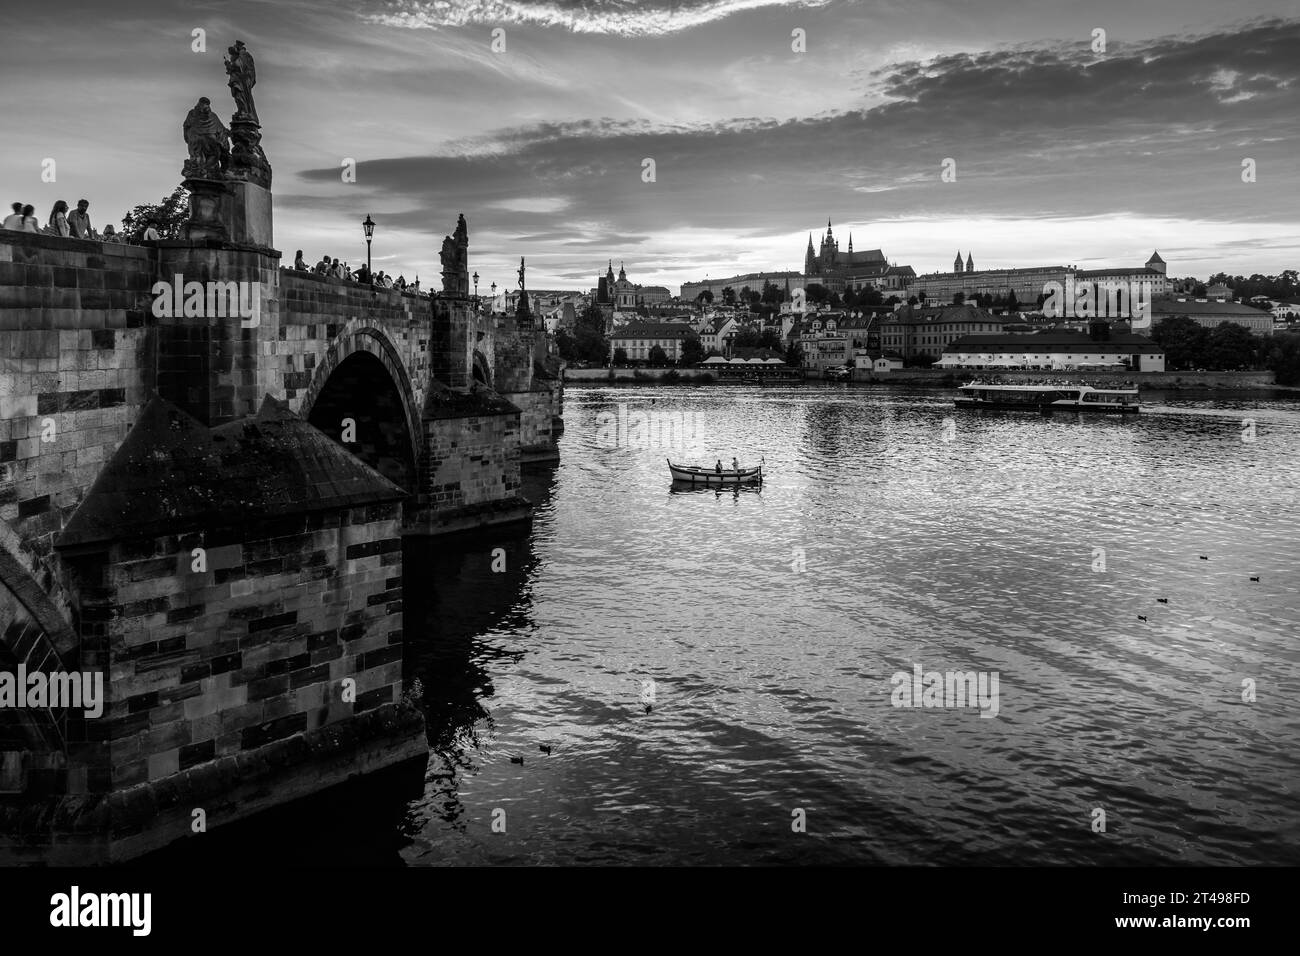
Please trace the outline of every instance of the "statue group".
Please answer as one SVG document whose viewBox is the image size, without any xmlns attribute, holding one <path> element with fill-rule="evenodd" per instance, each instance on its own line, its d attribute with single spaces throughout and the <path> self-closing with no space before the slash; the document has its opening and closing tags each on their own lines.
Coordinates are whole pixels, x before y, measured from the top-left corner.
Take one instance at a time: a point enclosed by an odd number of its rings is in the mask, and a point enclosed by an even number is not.
<svg viewBox="0 0 1300 956">
<path fill-rule="evenodd" d="M 256 79 L 255 64 L 243 41 L 237 41 L 228 50 L 224 62 L 230 88 L 236 107 L 229 130 L 212 110 L 210 99 L 202 96 L 186 116 L 182 131 L 189 155 L 181 172 L 188 180 L 239 180 L 270 188 L 271 168 L 260 146 L 260 126 L 252 94 Z"/>
<path fill-rule="evenodd" d="M 211 108 L 210 99 L 202 96 L 187 115 L 183 127 L 183 133 L 189 156 L 182 173 L 188 178 L 218 179 L 223 177 L 229 165 L 230 157 L 229 132 Z"/>
<path fill-rule="evenodd" d="M 443 288 L 443 292 L 450 295 L 467 296 L 469 291 L 468 264 L 468 240 L 467 225 L 464 217 L 461 213 L 453 236 L 445 236 L 440 254 Z"/>
</svg>

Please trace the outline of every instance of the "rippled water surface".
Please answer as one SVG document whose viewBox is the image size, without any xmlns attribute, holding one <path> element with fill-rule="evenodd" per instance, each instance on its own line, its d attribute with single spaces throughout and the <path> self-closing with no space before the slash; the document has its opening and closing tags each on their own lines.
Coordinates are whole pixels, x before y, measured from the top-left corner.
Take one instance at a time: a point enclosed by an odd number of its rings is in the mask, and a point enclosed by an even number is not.
<svg viewBox="0 0 1300 956">
<path fill-rule="evenodd" d="M 1300 403 L 1284 398 L 1155 395 L 1137 420 L 954 411 L 948 393 L 852 388 L 771 391 L 685 388 L 569 388 L 561 463 L 526 489 L 541 505 L 529 539 L 505 543 L 507 572 L 492 573 L 491 543 L 459 555 L 440 549 L 408 570 L 408 611 L 427 620 L 407 659 L 426 685 L 434 747 L 423 796 L 408 807 L 402 856 L 410 864 L 471 863 L 1300 863 L 1298 667 Z M 891 674 L 923 669 L 998 672 L 1000 711 L 893 707 Z M 664 458 L 701 462 L 765 459 L 762 490 L 677 492 L 670 487 Z M 623 433 L 619 405 L 651 427 Z M 806 813 L 807 833 L 793 833 L 796 807 Z M 654 681 L 653 709 L 642 706 L 645 680 Z M 1105 810 L 1106 832 L 1094 833 L 1095 808 Z"/>
<path fill-rule="evenodd" d="M 282 815 L 263 839 L 282 844 L 295 826 L 332 862 L 371 857 L 404 864 L 1240 864 L 1300 862 L 1299 494 L 1300 401 L 1283 395 L 1144 394 L 1149 409 L 1130 420 L 955 411 L 948 392 L 839 387 L 776 391 L 715 388 L 569 388 L 560 465 L 531 476 L 525 490 L 539 505 L 531 535 L 454 547 L 444 543 L 407 551 L 406 672 L 423 684 L 432 753 L 422 781 L 382 774 Z M 893 707 L 890 676 L 922 669 L 998 672 L 999 711 Z M 766 461 L 762 490 L 674 492 L 664 460 L 708 461 Z M 653 434 L 622 435 L 618 407 L 649 416 Z M 645 681 L 653 681 L 653 708 L 644 708 Z M 807 833 L 793 832 L 802 809 Z"/>
</svg>

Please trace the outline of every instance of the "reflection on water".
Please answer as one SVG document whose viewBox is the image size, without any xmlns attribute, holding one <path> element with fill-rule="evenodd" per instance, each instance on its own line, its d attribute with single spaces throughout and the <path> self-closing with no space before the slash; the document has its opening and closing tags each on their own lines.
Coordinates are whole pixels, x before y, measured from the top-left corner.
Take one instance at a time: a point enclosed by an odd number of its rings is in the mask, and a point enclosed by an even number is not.
<svg viewBox="0 0 1300 956">
<path fill-rule="evenodd" d="M 659 389 L 569 388 L 560 466 L 532 476 L 524 493 L 539 504 L 531 535 L 461 544 L 437 542 L 406 552 L 406 669 L 422 681 L 432 752 L 421 791 L 367 779 L 368 817 L 407 864 L 544 863 L 1294 864 L 1300 861 L 1297 739 L 1300 497 L 1293 490 L 1300 443 L 1300 403 L 1286 397 L 1165 394 L 1135 419 L 958 413 L 945 393 L 898 389 Z M 923 669 L 998 672 L 1001 704 L 994 720 L 976 710 L 893 707 L 892 674 Z M 675 447 L 610 447 L 596 436 L 596 416 L 621 402 L 635 412 L 692 413 L 696 428 Z M 763 486 L 680 490 L 670 483 L 664 456 L 683 462 L 767 460 Z M 363 838 L 324 810 L 319 825 L 337 847 Z M 1242 418 L 1257 422 L 1256 441 L 1242 441 Z M 654 708 L 643 707 L 643 682 L 654 681 Z M 807 815 L 807 833 L 791 829 L 796 809 Z M 268 840 L 283 848 L 292 837 L 282 826 Z M 1106 832 L 1092 831 L 1097 808 L 1106 811 Z M 304 804 L 329 808 L 330 794 Z"/>
<path fill-rule="evenodd" d="M 1169 393 L 1137 420 L 956 412 L 945 394 L 897 389 L 772 391 L 682 388 L 569 390 L 562 464 L 547 478 L 532 536 L 501 586 L 496 619 L 481 606 L 491 581 L 490 544 L 431 573 L 429 633 L 458 647 L 441 666 L 435 650 L 411 648 L 450 718 L 415 815 L 423 822 L 402 854 L 409 863 L 1196 863 L 1297 862 L 1296 662 L 1298 497 L 1291 491 L 1300 427 L 1295 401 Z M 891 674 L 923 667 L 1000 673 L 1000 715 L 984 720 L 974 711 L 891 707 Z M 648 414 L 694 412 L 692 433 L 674 447 L 610 447 L 596 438 L 596 416 L 621 404 Z M 683 489 L 670 483 L 664 456 L 684 462 L 767 460 L 762 487 Z M 1259 424 L 1255 443 L 1240 440 L 1245 412 Z M 655 681 L 655 708 L 641 706 L 642 681 Z M 791 831 L 796 807 L 807 813 L 807 834 Z M 1254 703 L 1241 700 L 1245 678 L 1261 689 Z M 1093 833 L 1094 809 L 1106 810 L 1107 832 Z"/>
</svg>

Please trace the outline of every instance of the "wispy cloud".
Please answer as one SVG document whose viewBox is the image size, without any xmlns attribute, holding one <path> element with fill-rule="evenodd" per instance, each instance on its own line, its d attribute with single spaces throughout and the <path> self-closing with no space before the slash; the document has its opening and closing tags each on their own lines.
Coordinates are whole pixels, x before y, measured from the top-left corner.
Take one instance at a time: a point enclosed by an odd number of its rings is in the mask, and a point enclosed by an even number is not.
<svg viewBox="0 0 1300 956">
<path fill-rule="evenodd" d="M 462 211 L 469 221 L 475 269 L 509 282 L 521 254 L 540 283 L 601 270 L 607 257 L 624 258 L 637 280 L 669 283 L 703 274 L 799 267 L 808 232 L 833 217 L 837 234 L 924 271 L 946 266 L 959 245 L 983 264 L 1106 259 L 1124 265 L 1145 246 L 1196 251 L 1170 268 L 1187 272 L 1276 270 L 1297 265 L 1300 89 L 1294 0 L 1245 0 L 1227 11 L 1215 0 L 1094 0 L 1082 9 L 1075 0 L 995 1 L 975 9 L 963 0 L 832 0 L 807 4 L 578 0 L 396 4 L 382 0 L 226 0 L 215 9 L 184 0 L 50 0 L 0 17 L 8 49 L 0 69 L 11 136 L 0 156 L 0 177 L 17 201 L 90 198 L 97 225 L 175 188 L 184 154 L 179 123 L 200 94 L 231 110 L 219 53 L 237 37 L 247 41 L 258 61 L 257 101 L 274 176 L 277 244 L 356 258 L 366 252 L 358 224 L 368 212 L 382 223 L 375 254 L 424 274 L 436 274 L 438 245 Z M 1257 182 L 1242 183 L 1239 164 L 1248 156 L 1257 163 Z M 41 181 L 45 157 L 59 160 L 58 183 Z M 1095 24 L 1109 31 L 1105 53 L 1090 49 Z M 208 52 L 191 50 L 191 29 L 208 30 Z M 793 27 L 807 28 L 807 53 L 791 50 Z M 489 33 L 506 26 L 509 50 L 493 51 Z M 344 158 L 358 161 L 356 183 L 339 177 Z M 939 179 L 945 157 L 956 162 L 956 182 Z M 655 160 L 656 181 L 642 181 L 644 159 Z"/>
<path fill-rule="evenodd" d="M 571 0 L 567 2 L 525 2 L 521 0 L 393 0 L 377 12 L 365 14 L 367 20 L 390 26 L 421 29 L 456 28 L 475 26 L 504 26 L 515 24 L 561 29 L 582 34 L 599 34 L 630 37 L 655 37 L 682 32 L 738 14 L 767 7 L 820 7 L 828 5 L 833 0 L 802 0 L 792 3 L 781 0 L 676 0 L 672 2 L 631 0 Z"/>
<path fill-rule="evenodd" d="M 1280 207 L 1278 187 L 1240 182 L 1240 143 L 1250 141 L 1253 157 L 1275 184 L 1297 181 L 1300 167 L 1297 133 L 1278 118 L 1300 115 L 1300 65 L 1291 54 L 1300 39 L 1300 22 L 1269 20 L 1217 34 L 1116 45 L 1101 59 L 1081 45 L 952 54 L 879 68 L 872 78 L 885 101 L 871 108 L 784 119 L 744 117 L 711 123 L 661 124 L 645 120 L 548 122 L 493 131 L 446 154 L 397 157 L 365 163 L 360 173 L 380 197 L 429 208 L 468 207 L 479 229 L 518 240 L 523 253 L 550 254 L 567 247 L 595 247 L 621 236 L 610 253 L 653 263 L 689 230 L 726 229 L 733 241 L 697 252 L 697 271 L 740 269 L 747 258 L 737 246 L 743 237 L 775 241 L 832 216 L 859 230 L 858 247 L 885 246 L 889 222 L 1056 220 L 1063 228 L 1061 257 L 1070 261 L 1108 253 L 1094 220 L 1165 220 L 1171 212 L 1193 212 L 1200 223 L 1271 225 L 1296 221 L 1295 211 Z M 892 254 L 925 269 L 938 267 L 938 243 L 927 250 L 892 248 Z M 960 237 L 961 245 L 988 248 L 984 262 L 1003 255 L 989 240 L 993 234 Z M 800 247 L 792 243 L 772 268 L 798 266 Z M 1221 94 L 1241 88 L 1249 77 L 1251 100 L 1228 104 Z M 946 157 L 956 161 L 957 182 L 943 183 L 939 166 Z M 332 168 L 303 171 L 308 182 L 335 177 Z M 642 181 L 642 161 L 656 160 L 656 182 Z M 631 236 L 645 236 L 635 249 L 626 247 Z"/>
</svg>

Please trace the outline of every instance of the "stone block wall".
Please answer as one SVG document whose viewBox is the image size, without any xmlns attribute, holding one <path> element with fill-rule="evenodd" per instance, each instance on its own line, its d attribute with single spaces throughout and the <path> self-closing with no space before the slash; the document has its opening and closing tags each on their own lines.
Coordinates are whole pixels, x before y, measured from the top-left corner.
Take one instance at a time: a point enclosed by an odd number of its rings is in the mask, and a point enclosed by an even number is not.
<svg viewBox="0 0 1300 956">
<path fill-rule="evenodd" d="M 402 620 L 400 502 L 280 518 L 246 537 L 231 529 L 161 537 L 68 558 L 77 575 L 83 668 L 105 667 L 110 698 L 96 730 L 108 744 L 106 763 L 91 770 L 90 790 L 101 791 L 160 781 L 222 756 L 246 753 L 301 732 L 314 731 L 399 699 L 402 663 Z M 356 702 L 343 702 L 341 681 L 355 679 Z M 193 571 L 192 548 L 205 548 L 206 570 Z"/>
<path fill-rule="evenodd" d="M 499 318 L 492 343 L 495 355 L 493 365 L 495 390 L 504 395 L 530 391 L 532 383 L 536 332 L 529 326 L 522 327 L 512 318 Z"/>
<path fill-rule="evenodd" d="M 450 388 L 466 387 L 471 381 L 472 357 L 477 336 L 472 331 L 473 320 L 466 300 L 456 297 L 447 297 L 440 294 L 433 301 L 433 317 L 430 342 L 431 376 Z"/>
<path fill-rule="evenodd" d="M 154 357 L 148 304 L 155 273 L 149 249 L 118 244 L 0 231 L 0 518 L 17 531 L 27 552 L 23 560 L 46 592 L 58 591 L 52 561 L 52 538 L 129 429 L 153 386 Z"/>
<path fill-rule="evenodd" d="M 287 400 L 291 409 L 298 413 L 326 350 L 341 337 L 364 325 L 379 325 L 400 356 L 410 381 L 414 408 L 422 405 L 430 364 L 429 347 L 432 299 L 427 295 L 379 289 L 342 280 L 284 269 L 280 271 L 281 320 L 267 354 L 273 356 L 281 391 L 272 393 Z"/>
<path fill-rule="evenodd" d="M 259 248 L 218 248 L 178 241 L 162 241 L 156 245 L 158 282 L 249 282 L 257 300 L 256 319 L 217 315 L 150 317 L 158 331 L 158 393 L 203 423 L 217 425 L 256 412 L 265 393 L 280 397 L 282 386 L 272 364 L 266 361 L 279 324 L 279 253 Z"/>
<path fill-rule="evenodd" d="M 533 390 L 517 393 L 510 393 L 503 396 L 520 409 L 520 450 L 532 461 L 558 459 L 558 448 L 554 425 L 559 415 L 559 395 L 562 387 L 559 382 L 535 380 Z"/>
<path fill-rule="evenodd" d="M 452 418 L 426 419 L 424 423 L 425 459 L 421 491 L 433 509 L 451 509 L 485 505 L 516 496 L 520 485 L 518 449 L 519 435 L 519 418 L 517 414 L 474 415 Z"/>
</svg>

